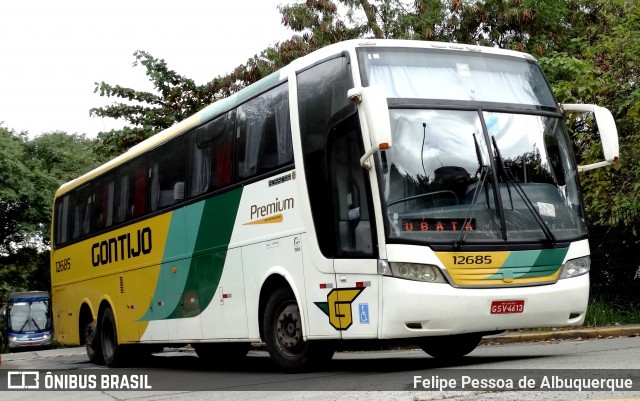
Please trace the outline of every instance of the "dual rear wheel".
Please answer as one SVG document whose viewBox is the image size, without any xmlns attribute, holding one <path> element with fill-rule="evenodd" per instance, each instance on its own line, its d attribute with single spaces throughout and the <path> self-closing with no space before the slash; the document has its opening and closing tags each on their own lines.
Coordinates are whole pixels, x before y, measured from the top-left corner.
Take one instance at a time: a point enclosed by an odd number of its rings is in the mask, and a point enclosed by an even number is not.
<svg viewBox="0 0 640 401">
<path fill-rule="evenodd" d="M 110 367 L 120 366 L 124 360 L 122 347 L 118 345 L 118 337 L 114 314 L 110 306 L 103 311 L 98 328 L 92 321 L 85 323 L 84 336 L 85 334 L 85 348 L 90 362 L 98 364 L 104 364 Z"/>
</svg>

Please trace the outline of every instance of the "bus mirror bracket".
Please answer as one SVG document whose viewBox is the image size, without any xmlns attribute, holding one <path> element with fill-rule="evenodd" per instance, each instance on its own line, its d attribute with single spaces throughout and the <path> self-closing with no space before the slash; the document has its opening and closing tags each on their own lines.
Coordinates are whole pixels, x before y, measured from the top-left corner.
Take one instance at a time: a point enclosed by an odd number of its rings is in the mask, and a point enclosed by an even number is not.
<svg viewBox="0 0 640 401">
<path fill-rule="evenodd" d="M 390 123 L 388 106 L 386 96 L 382 87 L 376 86 L 370 86 L 368 87 L 358 87 L 350 89 L 347 94 L 349 99 L 358 107 L 361 116 L 365 119 L 371 145 L 361 158 L 360 163 L 363 168 L 367 169 L 371 168 L 370 158 L 374 153 L 391 148 L 392 143 Z"/>
<path fill-rule="evenodd" d="M 606 108 L 590 104 L 561 104 L 561 108 L 566 112 L 593 113 L 600 135 L 605 161 L 598 162 L 586 165 L 578 166 L 578 171 L 586 171 L 610 165 L 619 161 L 619 147 L 617 129 L 611 112 Z"/>
</svg>

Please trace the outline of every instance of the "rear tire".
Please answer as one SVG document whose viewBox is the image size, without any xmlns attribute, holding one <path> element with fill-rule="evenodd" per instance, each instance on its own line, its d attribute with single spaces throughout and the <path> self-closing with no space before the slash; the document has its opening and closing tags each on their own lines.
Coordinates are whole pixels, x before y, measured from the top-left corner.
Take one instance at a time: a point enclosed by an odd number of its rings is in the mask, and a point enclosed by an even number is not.
<svg viewBox="0 0 640 401">
<path fill-rule="evenodd" d="M 95 323 L 91 321 L 85 325 L 84 330 L 85 344 L 86 352 L 90 362 L 95 364 L 102 365 L 105 363 L 104 360 L 97 330 Z"/>
<path fill-rule="evenodd" d="M 273 361 L 282 369 L 289 372 L 305 370 L 311 367 L 316 367 L 321 363 L 331 359 L 335 351 L 335 343 L 325 341 L 304 341 L 300 311 L 294 295 L 288 288 L 281 287 L 274 291 L 267 302 L 263 318 L 264 338 L 267 349 Z"/>
<path fill-rule="evenodd" d="M 453 360 L 461 358 L 474 350 L 478 345 L 482 339 L 482 335 L 478 333 L 469 333 L 467 334 L 462 334 L 446 336 L 430 337 L 425 337 L 419 344 L 420 348 L 428 354 L 435 358 L 445 360 Z"/>
<path fill-rule="evenodd" d="M 119 347 L 115 318 L 111 308 L 107 306 L 102 316 L 99 334 L 101 349 L 105 364 L 109 367 L 117 367 L 122 365 L 124 358 L 121 345 Z"/>
</svg>

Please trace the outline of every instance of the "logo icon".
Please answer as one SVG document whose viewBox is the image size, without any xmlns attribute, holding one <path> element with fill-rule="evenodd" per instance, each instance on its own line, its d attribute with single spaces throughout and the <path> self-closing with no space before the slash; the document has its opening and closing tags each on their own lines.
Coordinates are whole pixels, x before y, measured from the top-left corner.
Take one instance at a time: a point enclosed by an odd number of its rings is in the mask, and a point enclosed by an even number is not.
<svg viewBox="0 0 640 401">
<path fill-rule="evenodd" d="M 7 389 L 39 389 L 39 371 L 14 371 L 12 372 L 8 372 L 8 378 Z"/>
<path fill-rule="evenodd" d="M 327 294 L 327 302 L 314 302 L 329 318 L 330 323 L 336 330 L 346 330 L 353 324 L 352 313 L 352 303 L 360 294 L 364 290 L 364 286 L 359 288 L 346 288 L 334 289 Z"/>
</svg>

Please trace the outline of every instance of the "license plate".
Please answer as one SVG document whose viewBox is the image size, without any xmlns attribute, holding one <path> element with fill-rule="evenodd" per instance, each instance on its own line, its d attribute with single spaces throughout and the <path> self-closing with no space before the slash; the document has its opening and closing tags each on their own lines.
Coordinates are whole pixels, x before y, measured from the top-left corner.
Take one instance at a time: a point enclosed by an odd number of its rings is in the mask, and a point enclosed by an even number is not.
<svg viewBox="0 0 640 401">
<path fill-rule="evenodd" d="M 522 313 L 524 310 L 524 306 L 525 300 L 504 300 L 502 301 L 493 301 L 491 304 L 490 314 L 501 314 Z"/>
</svg>

